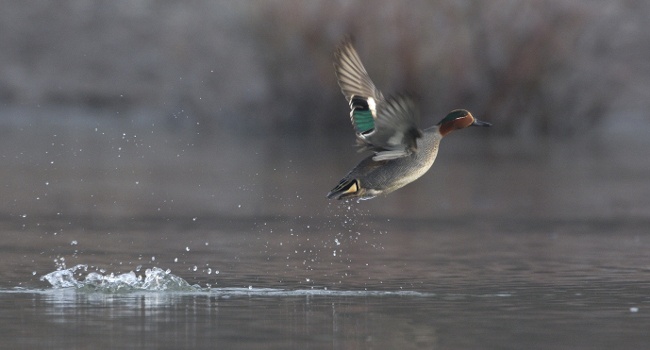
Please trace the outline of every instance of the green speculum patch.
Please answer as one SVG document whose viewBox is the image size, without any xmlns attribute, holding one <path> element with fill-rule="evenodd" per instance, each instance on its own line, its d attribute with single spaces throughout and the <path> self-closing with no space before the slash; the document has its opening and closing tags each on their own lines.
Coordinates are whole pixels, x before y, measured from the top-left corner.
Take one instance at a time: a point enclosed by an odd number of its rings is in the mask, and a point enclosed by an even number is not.
<svg viewBox="0 0 650 350">
<path fill-rule="evenodd" d="M 364 133 L 373 129 L 374 127 L 374 120 L 372 114 L 370 110 L 361 110 L 357 109 L 353 111 L 353 117 L 357 131 L 360 133 Z"/>
</svg>

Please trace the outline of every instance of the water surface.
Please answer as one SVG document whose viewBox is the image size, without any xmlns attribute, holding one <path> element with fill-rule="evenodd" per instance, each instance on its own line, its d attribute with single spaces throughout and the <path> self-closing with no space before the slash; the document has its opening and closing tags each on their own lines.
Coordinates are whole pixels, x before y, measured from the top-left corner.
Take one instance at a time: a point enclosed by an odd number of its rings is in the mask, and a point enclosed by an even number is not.
<svg viewBox="0 0 650 350">
<path fill-rule="evenodd" d="M 491 139 L 473 133 L 446 140 L 434 169 L 421 180 L 389 196 L 359 203 L 333 203 L 324 196 L 359 158 L 349 143 L 313 138 L 254 138 L 241 140 L 220 134 L 208 137 L 172 132 L 162 127 L 125 120 L 121 124 L 65 118 L 63 124 L 34 119 L 8 125 L 0 142 L 3 160 L 0 212 L 0 308 L 2 348 L 285 348 L 581 349 L 642 348 L 650 342 L 650 258 L 650 209 L 649 167 L 644 138 L 623 140 L 614 133 L 568 141 Z"/>
</svg>

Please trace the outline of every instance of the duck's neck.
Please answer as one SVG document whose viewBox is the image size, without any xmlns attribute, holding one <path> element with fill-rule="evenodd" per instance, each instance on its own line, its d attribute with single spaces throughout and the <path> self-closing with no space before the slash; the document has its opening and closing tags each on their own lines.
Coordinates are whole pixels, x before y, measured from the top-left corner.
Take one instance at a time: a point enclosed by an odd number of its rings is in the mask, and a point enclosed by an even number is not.
<svg viewBox="0 0 650 350">
<path fill-rule="evenodd" d="M 456 126 L 453 124 L 455 123 L 442 123 L 444 124 L 437 125 L 438 129 L 438 133 L 439 133 L 441 137 L 443 137 L 447 135 L 456 129 Z"/>
<path fill-rule="evenodd" d="M 436 139 L 440 139 L 444 136 L 441 132 L 440 127 L 440 125 L 436 125 L 432 126 L 423 130 L 424 134 L 428 134 L 436 138 Z"/>
</svg>

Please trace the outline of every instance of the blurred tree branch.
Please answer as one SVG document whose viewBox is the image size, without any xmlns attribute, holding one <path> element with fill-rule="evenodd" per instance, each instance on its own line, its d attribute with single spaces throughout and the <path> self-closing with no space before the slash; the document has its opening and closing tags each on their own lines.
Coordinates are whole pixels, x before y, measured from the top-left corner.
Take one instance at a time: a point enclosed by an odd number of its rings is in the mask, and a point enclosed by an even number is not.
<svg viewBox="0 0 650 350">
<path fill-rule="evenodd" d="M 0 14 L 0 102 L 5 105 L 69 105 L 116 110 L 150 108 L 171 121 L 171 127 L 198 127 L 205 131 L 227 129 L 251 132 L 322 133 L 324 129 L 347 129 L 347 107 L 337 87 L 332 68 L 332 52 L 344 35 L 355 35 L 359 52 L 376 84 L 387 94 L 408 90 L 420 96 L 424 124 L 434 124 L 449 110 L 463 107 L 496 124 L 495 133 L 571 135 L 620 108 L 644 111 L 650 100 L 650 34 L 643 25 L 650 14 L 650 4 L 641 0 L 618 2 L 578 0 L 570 1 L 551 0 L 530 2 L 492 1 L 435 1 L 413 0 L 403 4 L 388 0 L 328 1 L 270 0 L 262 2 L 151 2 L 62 0 L 54 3 L 7 2 Z"/>
</svg>

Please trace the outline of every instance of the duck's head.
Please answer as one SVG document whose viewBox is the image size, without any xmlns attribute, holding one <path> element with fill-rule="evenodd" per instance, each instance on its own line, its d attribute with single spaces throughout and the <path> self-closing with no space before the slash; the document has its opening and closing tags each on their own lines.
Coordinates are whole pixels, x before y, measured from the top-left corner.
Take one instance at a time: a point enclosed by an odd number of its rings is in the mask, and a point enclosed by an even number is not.
<svg viewBox="0 0 650 350">
<path fill-rule="evenodd" d="M 462 129 L 471 126 L 478 126 L 487 127 L 493 125 L 487 122 L 481 121 L 473 117 L 469 111 L 462 109 L 458 109 L 452 111 L 444 118 L 438 123 L 440 135 L 444 136 L 453 131 L 458 129 Z"/>
</svg>

